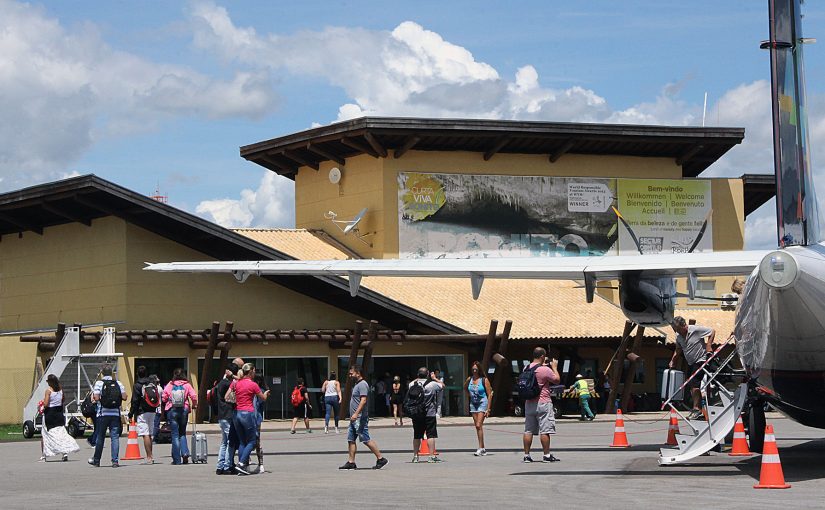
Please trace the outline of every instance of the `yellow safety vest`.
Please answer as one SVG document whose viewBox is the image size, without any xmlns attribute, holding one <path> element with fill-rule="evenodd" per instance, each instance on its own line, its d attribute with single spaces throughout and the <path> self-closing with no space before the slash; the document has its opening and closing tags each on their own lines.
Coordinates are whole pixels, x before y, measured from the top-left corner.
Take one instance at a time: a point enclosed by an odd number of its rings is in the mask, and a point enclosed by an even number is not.
<svg viewBox="0 0 825 510">
<path fill-rule="evenodd" d="M 575 385 L 577 389 L 578 395 L 579 396 L 585 395 L 589 395 L 590 393 L 587 380 L 581 379 L 577 381 L 576 381 Z"/>
</svg>

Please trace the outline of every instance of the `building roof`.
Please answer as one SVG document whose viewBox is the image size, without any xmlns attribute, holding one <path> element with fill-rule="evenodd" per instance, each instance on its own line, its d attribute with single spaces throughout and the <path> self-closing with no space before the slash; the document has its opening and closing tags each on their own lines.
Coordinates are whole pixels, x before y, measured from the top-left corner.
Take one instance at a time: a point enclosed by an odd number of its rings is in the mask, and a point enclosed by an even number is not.
<svg viewBox="0 0 825 510">
<path fill-rule="evenodd" d="M 299 167 L 306 166 L 318 169 L 321 161 L 334 161 L 343 166 L 347 158 L 363 154 L 387 158 L 391 149 L 394 158 L 402 157 L 407 150 L 479 152 L 487 161 L 497 153 L 546 154 L 551 163 L 568 154 L 607 155 L 671 158 L 682 167 L 683 177 L 696 177 L 731 148 L 743 141 L 745 128 L 714 127 L 659 126 L 468 119 L 447 119 L 362 117 L 283 136 L 241 147 L 241 157 L 293 179 Z"/>
<path fill-rule="evenodd" d="M 0 235 L 32 233 L 44 236 L 44 228 L 69 223 L 78 222 L 91 227 L 93 219 L 109 216 L 114 216 L 202 253 L 217 260 L 286 260 L 294 257 L 276 247 L 278 243 L 262 243 L 247 235 L 243 235 L 171 206 L 125 188 L 94 175 L 85 175 L 0 194 Z M 349 294 L 347 281 L 339 277 L 292 276 L 288 277 L 264 276 L 269 280 L 292 290 L 365 318 L 377 320 L 387 327 L 417 332 L 467 333 L 462 328 L 395 301 L 368 288 L 353 299 Z"/>
<path fill-rule="evenodd" d="M 584 290 L 572 281 L 532 280 L 504 280 L 486 279 L 479 300 L 472 299 L 470 282 L 464 279 L 379 277 L 364 276 L 361 281 L 361 287 L 377 292 L 389 298 L 458 326 L 469 332 L 480 334 L 486 333 L 491 319 L 514 321 L 510 337 L 514 339 L 603 339 L 619 337 L 626 319 L 619 308 L 604 299 L 597 299 L 589 304 L 585 302 Z M 324 239 L 306 230 L 259 230 L 237 230 L 298 259 L 310 260 L 350 258 L 346 253 L 326 243 Z M 699 323 L 713 327 L 726 337 L 733 327 L 734 312 L 696 308 L 676 311 L 688 319 L 696 318 Z M 670 328 L 656 329 L 646 328 L 645 338 L 667 338 L 671 343 L 674 339 Z"/>
<path fill-rule="evenodd" d="M 744 216 L 746 217 L 776 195 L 776 181 L 775 174 L 743 174 L 741 178 L 743 182 L 744 208 Z"/>
</svg>

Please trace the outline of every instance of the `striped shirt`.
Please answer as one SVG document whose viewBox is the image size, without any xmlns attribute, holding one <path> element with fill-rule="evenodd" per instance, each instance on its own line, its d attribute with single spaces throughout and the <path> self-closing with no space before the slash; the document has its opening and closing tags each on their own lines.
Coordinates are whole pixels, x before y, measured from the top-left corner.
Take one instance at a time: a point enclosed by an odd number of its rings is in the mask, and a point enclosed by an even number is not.
<svg viewBox="0 0 825 510">
<path fill-rule="evenodd" d="M 103 408 L 98 399 L 98 412 L 97 416 L 120 416 L 120 407 L 116 408 Z M 93 387 L 93 392 L 96 398 L 100 399 L 104 380 L 112 380 L 112 376 L 104 376 L 102 380 L 98 380 Z M 116 381 L 120 388 L 122 396 L 126 398 L 126 389 L 120 381 Z"/>
</svg>

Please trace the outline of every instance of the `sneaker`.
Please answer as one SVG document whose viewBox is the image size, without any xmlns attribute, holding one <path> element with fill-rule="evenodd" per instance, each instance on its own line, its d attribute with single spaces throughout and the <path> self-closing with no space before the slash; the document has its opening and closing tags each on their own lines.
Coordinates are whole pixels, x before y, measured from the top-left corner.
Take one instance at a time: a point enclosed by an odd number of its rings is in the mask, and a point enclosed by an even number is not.
<svg viewBox="0 0 825 510">
<path fill-rule="evenodd" d="M 190 456 L 188 455 L 183 455 L 182 459 L 182 463 L 184 464 L 188 464 L 189 462 Z"/>
<path fill-rule="evenodd" d="M 235 467 L 236 472 L 237 470 L 238 475 L 247 475 L 251 474 L 248 463 L 244 465 L 236 465 Z"/>
<path fill-rule="evenodd" d="M 431 456 L 428 460 L 428 463 L 439 463 L 443 462 L 439 457 L 435 456 Z"/>
<path fill-rule="evenodd" d="M 419 457 L 418 455 L 414 455 L 413 460 L 412 458 L 412 463 L 419 463 Z"/>
<path fill-rule="evenodd" d="M 295 434 L 296 432 L 294 429 L 290 431 L 290 434 Z"/>
<path fill-rule="evenodd" d="M 482 455 L 482 449 L 480 448 L 474 452 L 474 456 L 476 456 L 477 457 Z"/>
<path fill-rule="evenodd" d="M 307 433 L 312 433 L 312 429 L 307 429 Z"/>
<path fill-rule="evenodd" d="M 225 471 L 222 469 L 217 467 L 215 475 L 224 475 Z"/>
<path fill-rule="evenodd" d="M 339 467 L 340 470 L 353 470 L 357 469 L 357 467 L 355 463 L 347 461 L 345 464 Z"/>
<path fill-rule="evenodd" d="M 68 454 L 63 454 L 62 459 L 63 462 L 67 462 L 68 460 Z M 44 459 L 45 461 L 45 456 Z"/>
<path fill-rule="evenodd" d="M 339 428 L 336 425 L 335 429 L 335 433 L 337 434 L 340 434 Z"/>
<path fill-rule="evenodd" d="M 480 456 L 486 456 L 487 454 L 487 453 L 486 449 L 482 448 L 478 452 Z"/>
<path fill-rule="evenodd" d="M 119 463 L 117 462 L 112 462 L 111 467 L 113 468 L 117 468 L 119 467 Z"/>
<path fill-rule="evenodd" d="M 561 460 L 557 458 L 552 454 L 547 454 L 549 455 L 543 455 L 542 460 L 542 462 L 558 462 Z"/>
<path fill-rule="evenodd" d="M 40 456 L 39 461 L 40 462 L 44 462 L 46 461 L 46 457 L 45 456 Z"/>
<path fill-rule="evenodd" d="M 384 467 L 384 466 L 388 464 L 388 460 L 386 458 L 382 457 L 383 458 L 378 459 L 373 469 L 380 469 Z"/>
<path fill-rule="evenodd" d="M 329 432 L 328 427 L 325 426 L 324 429 L 324 434 L 328 434 Z"/>
<path fill-rule="evenodd" d="M 93 458 L 89 458 L 87 462 L 90 465 L 95 467 L 99 467 L 99 461 L 95 461 Z"/>
<path fill-rule="evenodd" d="M 525 455 L 523 458 L 523 463 L 532 463 L 534 462 L 531 456 L 529 455 Z"/>
<path fill-rule="evenodd" d="M 688 416 L 689 421 L 690 420 L 699 420 L 704 418 L 704 416 L 701 411 L 697 409 L 693 409 Z"/>
</svg>

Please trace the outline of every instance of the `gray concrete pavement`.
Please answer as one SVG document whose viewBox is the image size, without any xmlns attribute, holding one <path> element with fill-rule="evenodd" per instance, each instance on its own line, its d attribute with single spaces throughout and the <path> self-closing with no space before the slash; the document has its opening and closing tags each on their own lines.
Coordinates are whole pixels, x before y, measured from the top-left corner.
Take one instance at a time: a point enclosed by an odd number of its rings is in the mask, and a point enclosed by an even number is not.
<svg viewBox="0 0 825 510">
<path fill-rule="evenodd" d="M 156 456 L 163 464 L 150 466 L 124 461 L 119 469 L 109 468 L 108 443 L 103 458 L 104 467 L 92 468 L 85 463 L 92 451 L 83 441 L 81 452 L 71 456 L 70 462 L 37 462 L 40 447 L 33 441 L 0 444 L 0 507 L 6 509 L 51 507 L 59 505 L 81 508 L 150 505 L 156 508 L 215 508 L 237 505 L 256 507 L 310 508 L 343 504 L 372 508 L 408 507 L 463 508 L 493 505 L 512 507 L 523 504 L 544 504 L 552 508 L 649 508 L 713 506 L 721 508 L 809 508 L 819 506 L 825 485 L 825 443 L 823 431 L 804 427 L 786 419 L 774 419 L 785 477 L 794 487 L 783 491 L 752 490 L 759 476 L 760 458 L 734 458 L 720 453 L 702 457 L 686 465 L 663 468 L 657 466 L 657 451 L 666 436 L 667 422 L 655 415 L 627 417 L 626 426 L 632 449 L 610 449 L 614 425 L 609 421 L 583 423 L 573 420 L 562 420 L 551 450 L 563 461 L 551 464 L 522 464 L 520 425 L 505 421 L 486 426 L 488 457 L 473 457 L 476 446 L 475 431 L 469 426 L 459 423 L 441 428 L 438 444 L 443 464 L 411 464 L 411 428 L 371 427 L 372 434 L 390 463 L 381 472 L 369 469 L 376 459 L 366 450 L 359 447 L 357 472 L 344 472 L 337 469 L 346 459 L 346 436 L 318 432 L 290 435 L 285 429 L 264 432 L 266 474 L 244 477 L 214 475 L 218 436 L 209 435 L 209 465 L 169 466 L 170 445 L 158 445 Z M 121 452 L 125 452 L 126 440 L 122 439 Z"/>
</svg>

